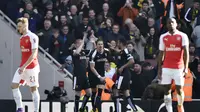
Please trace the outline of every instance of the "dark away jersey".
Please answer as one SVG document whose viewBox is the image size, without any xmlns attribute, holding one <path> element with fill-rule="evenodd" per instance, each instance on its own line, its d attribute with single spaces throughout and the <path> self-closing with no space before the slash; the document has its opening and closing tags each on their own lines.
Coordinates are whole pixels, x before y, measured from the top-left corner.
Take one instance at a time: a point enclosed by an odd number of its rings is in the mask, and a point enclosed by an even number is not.
<svg viewBox="0 0 200 112">
<path fill-rule="evenodd" d="M 106 61 L 111 61 L 112 60 L 112 56 L 110 54 L 109 50 L 104 48 L 104 52 L 102 53 L 97 52 L 96 48 L 94 51 L 93 50 L 90 56 L 90 63 L 95 63 L 95 68 L 99 74 L 99 75 L 104 76 L 105 71 L 104 66 L 104 65 Z"/>
<path fill-rule="evenodd" d="M 133 57 L 129 52 L 127 48 L 123 49 L 125 50 L 120 51 L 120 53 L 118 57 L 118 62 L 117 67 L 119 68 L 124 65 L 131 59 L 133 59 Z"/>
<path fill-rule="evenodd" d="M 72 58 L 74 66 L 74 75 L 77 76 L 81 76 L 85 77 L 86 76 L 87 68 L 86 69 L 87 65 L 86 60 L 87 59 L 90 52 L 90 50 L 82 50 L 79 55 L 73 55 L 75 51 L 74 49 L 71 53 L 72 53 Z"/>
</svg>

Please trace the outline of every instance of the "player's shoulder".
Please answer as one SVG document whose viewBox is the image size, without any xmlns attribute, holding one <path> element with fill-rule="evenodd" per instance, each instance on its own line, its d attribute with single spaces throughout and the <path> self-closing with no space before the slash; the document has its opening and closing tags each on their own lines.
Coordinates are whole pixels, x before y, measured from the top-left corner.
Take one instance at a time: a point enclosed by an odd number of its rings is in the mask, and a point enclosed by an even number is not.
<svg viewBox="0 0 200 112">
<path fill-rule="evenodd" d="M 27 34 L 30 38 L 34 38 L 38 39 L 38 36 L 34 33 L 30 31 L 29 30 Z"/>
<path fill-rule="evenodd" d="M 91 51 L 89 55 L 92 57 L 95 57 L 97 53 L 97 51 L 98 50 L 94 49 L 92 50 Z"/>
<path fill-rule="evenodd" d="M 181 31 L 178 31 L 178 34 L 185 38 L 186 37 L 188 37 L 187 34 Z"/>
<path fill-rule="evenodd" d="M 167 32 L 162 34 L 161 33 L 160 38 L 163 38 L 171 34 L 168 33 L 170 32 Z"/>
</svg>

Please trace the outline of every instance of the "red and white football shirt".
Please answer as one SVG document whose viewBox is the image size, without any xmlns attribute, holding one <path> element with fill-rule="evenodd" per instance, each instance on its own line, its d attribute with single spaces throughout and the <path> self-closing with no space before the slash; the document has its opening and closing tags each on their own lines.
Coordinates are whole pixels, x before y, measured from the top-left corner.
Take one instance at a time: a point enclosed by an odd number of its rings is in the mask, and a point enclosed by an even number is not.
<svg viewBox="0 0 200 112">
<path fill-rule="evenodd" d="M 29 30 L 27 34 L 22 36 L 20 39 L 20 44 L 21 52 L 22 54 L 20 67 L 24 65 L 28 59 L 32 54 L 32 49 L 38 49 L 39 40 L 37 35 L 36 35 L 30 31 Z M 33 58 L 35 59 L 29 64 L 31 65 L 28 65 L 26 69 L 32 69 L 36 66 L 38 65 L 38 57 Z"/>
<path fill-rule="evenodd" d="M 184 33 L 177 30 L 173 35 L 168 32 L 162 35 L 161 35 L 160 39 L 159 50 L 164 51 L 165 53 L 164 61 L 163 64 L 163 68 L 168 68 L 177 69 L 184 68 L 183 52 L 184 54 L 183 46 L 188 46 L 189 44 L 188 36 Z"/>
</svg>

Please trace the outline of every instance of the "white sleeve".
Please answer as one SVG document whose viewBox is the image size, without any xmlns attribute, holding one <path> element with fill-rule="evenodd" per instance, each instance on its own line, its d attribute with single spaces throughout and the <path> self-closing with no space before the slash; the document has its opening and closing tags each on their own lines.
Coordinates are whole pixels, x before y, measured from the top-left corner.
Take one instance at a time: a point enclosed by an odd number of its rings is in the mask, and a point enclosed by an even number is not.
<svg viewBox="0 0 200 112">
<path fill-rule="evenodd" d="M 165 46 L 163 40 L 164 36 L 162 35 L 160 36 L 159 45 L 159 50 L 164 51 L 165 50 Z"/>
<path fill-rule="evenodd" d="M 187 35 L 183 33 L 182 36 L 182 46 L 189 46 L 189 40 Z"/>
<path fill-rule="evenodd" d="M 39 39 L 37 35 L 33 34 L 30 35 L 31 49 L 38 49 L 39 43 Z"/>
</svg>

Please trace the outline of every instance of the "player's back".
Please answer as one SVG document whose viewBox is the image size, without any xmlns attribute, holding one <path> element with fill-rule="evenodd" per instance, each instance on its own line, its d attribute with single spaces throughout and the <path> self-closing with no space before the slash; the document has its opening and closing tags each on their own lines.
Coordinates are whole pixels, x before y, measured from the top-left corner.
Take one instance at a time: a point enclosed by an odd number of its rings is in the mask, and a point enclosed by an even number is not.
<svg viewBox="0 0 200 112">
<path fill-rule="evenodd" d="M 20 67 L 23 66 L 32 54 L 32 49 L 34 49 L 38 48 L 38 36 L 33 33 L 30 31 L 29 30 L 27 34 L 22 36 L 20 39 L 20 47 L 22 55 L 21 58 L 21 62 Z M 27 69 L 31 69 L 35 67 L 37 64 L 38 66 L 38 59 L 36 56 L 32 62 L 27 68 Z"/>
<path fill-rule="evenodd" d="M 187 35 L 182 32 L 178 31 L 173 35 L 172 35 L 168 32 L 162 35 L 161 36 L 160 38 L 162 42 L 159 44 L 164 44 L 164 48 L 165 54 L 163 65 L 164 68 L 172 68 L 177 69 L 182 68 L 184 67 L 183 56 L 184 51 L 182 46 L 184 46 L 184 44 L 187 39 Z"/>
</svg>

